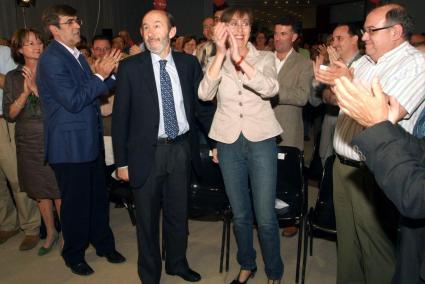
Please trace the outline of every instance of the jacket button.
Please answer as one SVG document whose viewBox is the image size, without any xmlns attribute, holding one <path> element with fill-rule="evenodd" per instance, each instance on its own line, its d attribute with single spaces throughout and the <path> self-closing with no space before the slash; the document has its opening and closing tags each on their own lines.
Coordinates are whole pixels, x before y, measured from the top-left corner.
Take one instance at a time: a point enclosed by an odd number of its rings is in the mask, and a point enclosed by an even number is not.
<svg viewBox="0 0 425 284">
<path fill-rule="evenodd" d="M 242 91 L 240 91 L 239 90 L 238 95 L 242 95 Z"/>
<path fill-rule="evenodd" d="M 243 105 L 242 102 L 239 102 L 239 106 L 242 106 Z"/>
<path fill-rule="evenodd" d="M 240 118 L 243 118 L 243 114 L 240 114 Z"/>
</svg>

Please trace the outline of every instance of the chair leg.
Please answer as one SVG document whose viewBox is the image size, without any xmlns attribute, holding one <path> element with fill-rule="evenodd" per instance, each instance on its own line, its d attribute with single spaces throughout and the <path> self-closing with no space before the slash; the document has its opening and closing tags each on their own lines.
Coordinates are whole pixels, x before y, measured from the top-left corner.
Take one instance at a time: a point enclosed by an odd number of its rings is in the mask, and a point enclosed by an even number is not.
<svg viewBox="0 0 425 284">
<path fill-rule="evenodd" d="M 230 244 L 230 232 L 231 228 L 230 227 L 231 221 L 230 217 L 228 217 L 227 222 L 227 229 L 226 227 L 227 239 L 226 256 L 226 272 L 230 271 L 229 270 L 229 262 Z"/>
<path fill-rule="evenodd" d="M 299 223 L 299 227 L 298 234 L 299 234 L 298 239 L 297 255 L 296 268 L 296 274 L 295 281 L 297 284 L 299 280 L 300 264 L 301 257 L 302 243 L 303 237 L 305 237 L 304 232 L 304 222 L 305 217 L 304 216 L 300 219 Z"/>
<path fill-rule="evenodd" d="M 309 232 L 310 248 L 310 256 L 314 255 L 313 254 L 313 244 L 314 234 L 314 230 L 312 225 L 310 221 L 309 228 L 310 228 Z"/>
<path fill-rule="evenodd" d="M 224 216 L 223 223 L 222 234 L 221 245 L 220 262 L 219 269 L 219 273 L 222 273 L 223 269 L 224 251 L 226 240 L 226 230 L 227 226 L 226 222 L 226 216 Z"/>
<path fill-rule="evenodd" d="M 306 218 L 305 223 L 305 227 L 304 231 L 305 231 L 304 235 L 304 239 L 303 256 L 302 269 L 301 284 L 304 284 L 305 282 L 305 274 L 307 262 L 307 256 L 308 246 L 309 242 L 308 242 L 311 232 L 310 211 L 305 218 Z"/>
</svg>

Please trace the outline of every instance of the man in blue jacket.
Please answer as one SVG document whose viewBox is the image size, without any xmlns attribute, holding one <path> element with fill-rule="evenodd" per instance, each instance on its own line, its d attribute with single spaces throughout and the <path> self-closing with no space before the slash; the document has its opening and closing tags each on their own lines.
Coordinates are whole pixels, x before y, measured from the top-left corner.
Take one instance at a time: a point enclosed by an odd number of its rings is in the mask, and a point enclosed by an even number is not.
<svg viewBox="0 0 425 284">
<path fill-rule="evenodd" d="M 95 74 L 92 73 L 88 64 L 76 47 L 80 40 L 80 28 L 82 21 L 76 15 L 76 10 L 66 5 L 56 5 L 48 8 L 44 11 L 42 19 L 46 31 L 53 36 L 53 40 L 40 58 L 37 75 L 37 82 L 44 110 L 45 152 L 46 159 L 52 166 L 55 172 L 62 198 L 61 219 L 64 242 L 62 254 L 66 264 L 73 273 L 80 275 L 88 275 L 94 272 L 84 259 L 85 250 L 90 243 L 96 248 L 96 255 L 106 257 L 110 263 L 120 263 L 125 261 L 124 257 L 116 251 L 114 238 L 109 225 L 109 208 L 105 183 L 102 136 L 102 128 L 98 97 L 106 93 L 114 84 L 114 78 L 108 78 L 117 65 L 120 56 L 119 52 L 114 52 L 95 63 Z"/>
</svg>

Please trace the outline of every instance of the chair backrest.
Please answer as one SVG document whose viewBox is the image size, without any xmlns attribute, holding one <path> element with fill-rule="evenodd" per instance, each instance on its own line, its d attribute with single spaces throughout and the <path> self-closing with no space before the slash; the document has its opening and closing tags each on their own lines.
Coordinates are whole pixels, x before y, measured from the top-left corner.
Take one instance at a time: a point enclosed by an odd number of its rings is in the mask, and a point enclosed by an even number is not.
<svg viewBox="0 0 425 284">
<path fill-rule="evenodd" d="M 312 223 L 317 227 L 331 231 L 334 231 L 336 227 L 335 222 L 335 216 L 333 198 L 333 165 L 335 158 L 335 154 L 326 159 L 321 180 L 319 186 L 319 191 L 315 206 L 312 212 Z"/>
<path fill-rule="evenodd" d="M 189 195 L 189 216 L 192 218 L 197 218 L 215 215 L 221 215 L 226 207 L 227 208 L 229 203 L 224 188 L 224 183 L 219 166 L 213 162 L 211 158 L 210 149 L 208 145 L 200 145 L 200 154 L 201 162 L 196 172 L 192 170 Z M 199 173 L 199 176 L 195 173 Z"/>
<path fill-rule="evenodd" d="M 297 148 L 286 146 L 278 146 L 277 175 L 277 185 L 276 194 L 278 198 L 288 203 L 290 207 L 288 213 L 284 214 L 284 216 L 279 216 L 279 219 L 286 216 L 290 218 L 298 217 L 305 212 L 306 208 L 304 204 L 305 200 L 305 184 L 303 170 L 304 163 L 303 152 Z"/>
</svg>

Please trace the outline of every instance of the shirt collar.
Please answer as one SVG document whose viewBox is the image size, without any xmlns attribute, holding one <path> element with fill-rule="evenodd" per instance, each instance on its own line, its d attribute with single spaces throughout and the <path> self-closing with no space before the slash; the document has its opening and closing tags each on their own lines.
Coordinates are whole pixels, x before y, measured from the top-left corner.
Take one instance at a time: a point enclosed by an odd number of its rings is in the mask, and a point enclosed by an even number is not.
<svg viewBox="0 0 425 284">
<path fill-rule="evenodd" d="M 390 60 L 396 56 L 398 56 L 398 54 L 402 49 L 406 49 L 408 47 L 409 43 L 406 41 L 404 42 L 395 48 L 389 51 L 384 54 L 378 59 L 376 63 L 367 55 L 366 56 L 367 59 L 374 64 L 379 64 L 377 63 L 384 62 Z"/>
<path fill-rule="evenodd" d="M 247 44 L 248 52 L 246 56 L 246 58 L 257 57 L 259 53 L 259 52 L 251 42 L 248 42 Z"/>
<path fill-rule="evenodd" d="M 160 56 L 156 54 L 151 52 L 152 63 L 157 64 L 159 64 L 159 61 L 162 60 L 163 60 Z M 168 65 L 168 63 L 170 64 L 174 64 L 174 63 L 171 51 L 170 51 L 164 60 L 166 60 Z"/>
<path fill-rule="evenodd" d="M 284 61 L 288 59 L 288 58 L 292 53 L 294 49 L 292 47 L 290 50 L 285 57 L 286 58 L 284 58 L 281 60 L 277 57 L 277 52 L 275 51 L 274 53 L 277 60 L 282 61 Z"/>
<path fill-rule="evenodd" d="M 75 46 L 73 49 L 72 49 L 66 45 L 62 42 L 58 40 L 55 40 L 63 46 L 77 59 L 78 59 L 78 58 L 81 53 Z"/>
<path fill-rule="evenodd" d="M 344 63 L 348 66 L 350 65 L 359 54 L 359 51 L 357 51 L 350 59 L 345 62 Z"/>
</svg>

